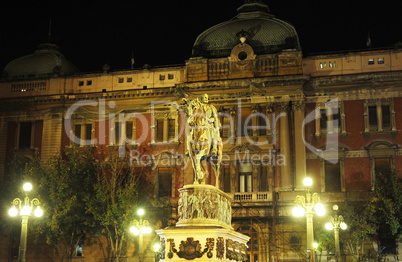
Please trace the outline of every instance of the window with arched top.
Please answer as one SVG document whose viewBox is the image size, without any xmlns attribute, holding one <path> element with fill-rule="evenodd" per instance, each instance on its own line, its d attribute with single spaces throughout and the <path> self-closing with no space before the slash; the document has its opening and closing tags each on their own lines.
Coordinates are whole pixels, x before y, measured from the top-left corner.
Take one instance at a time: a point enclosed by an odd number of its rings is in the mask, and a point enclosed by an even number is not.
<svg viewBox="0 0 402 262">
<path fill-rule="evenodd" d="M 259 235 L 257 231 L 253 226 L 249 225 L 239 225 L 236 229 L 236 231 L 246 235 L 250 237 L 250 239 L 248 243 L 247 244 L 248 248 L 247 253 L 248 261 L 251 262 L 258 262 L 259 260 Z"/>
</svg>

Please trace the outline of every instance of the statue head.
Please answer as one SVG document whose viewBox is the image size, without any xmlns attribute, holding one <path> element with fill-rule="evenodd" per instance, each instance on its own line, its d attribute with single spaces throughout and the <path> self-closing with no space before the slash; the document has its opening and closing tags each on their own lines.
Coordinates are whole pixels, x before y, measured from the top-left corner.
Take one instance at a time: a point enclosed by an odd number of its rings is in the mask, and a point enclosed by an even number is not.
<svg viewBox="0 0 402 262">
<path fill-rule="evenodd" d="M 207 104 L 208 102 L 208 94 L 205 93 L 201 95 L 201 102 Z"/>
</svg>

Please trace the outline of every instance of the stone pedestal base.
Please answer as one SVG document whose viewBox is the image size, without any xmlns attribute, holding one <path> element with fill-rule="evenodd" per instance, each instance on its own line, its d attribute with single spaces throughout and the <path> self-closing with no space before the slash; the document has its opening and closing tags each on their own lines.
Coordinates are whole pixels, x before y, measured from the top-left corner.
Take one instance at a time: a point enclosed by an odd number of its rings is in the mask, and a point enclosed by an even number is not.
<svg viewBox="0 0 402 262">
<path fill-rule="evenodd" d="M 225 228 L 203 227 L 173 227 L 156 231 L 160 238 L 162 247 L 160 259 L 161 262 L 168 261 L 174 262 L 190 260 L 194 260 L 198 262 L 227 261 L 248 261 L 247 256 L 247 248 L 246 244 L 249 239 L 249 237 L 233 230 Z"/>
<path fill-rule="evenodd" d="M 179 218 L 176 226 L 163 229 L 156 231 L 160 238 L 162 249 L 160 253 L 160 261 L 183 261 L 190 260 L 210 262 L 215 261 L 248 261 L 247 256 L 247 244 L 249 237 L 233 230 L 231 226 L 231 199 L 227 194 L 213 186 L 207 185 L 187 185 L 179 190 L 180 194 L 178 210 L 178 214 Z"/>
</svg>

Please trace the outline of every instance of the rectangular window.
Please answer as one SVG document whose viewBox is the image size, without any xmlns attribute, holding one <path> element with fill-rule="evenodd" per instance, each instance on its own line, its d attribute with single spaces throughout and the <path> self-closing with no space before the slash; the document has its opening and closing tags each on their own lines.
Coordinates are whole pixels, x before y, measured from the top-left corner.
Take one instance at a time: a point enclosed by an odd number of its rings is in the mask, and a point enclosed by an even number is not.
<svg viewBox="0 0 402 262">
<path fill-rule="evenodd" d="M 127 121 L 126 124 L 126 137 L 130 140 L 135 140 L 135 138 L 133 138 L 133 122 L 131 121 Z"/>
<path fill-rule="evenodd" d="M 175 119 L 168 119 L 168 140 L 171 140 L 175 138 Z"/>
<path fill-rule="evenodd" d="M 92 124 L 86 124 L 85 127 L 85 140 L 91 140 L 92 138 Z"/>
<path fill-rule="evenodd" d="M 122 141 L 121 123 L 119 122 L 115 122 L 115 139 L 114 144 L 119 145 L 121 145 Z"/>
<path fill-rule="evenodd" d="M 168 74 L 168 79 L 174 79 L 174 74 Z"/>
<path fill-rule="evenodd" d="M 27 149 L 31 148 L 33 123 L 31 122 L 21 122 L 20 124 L 19 137 L 19 141 L 18 148 L 21 149 Z"/>
<path fill-rule="evenodd" d="M 170 197 L 172 192 L 172 168 L 168 167 L 159 167 L 158 170 L 158 184 L 159 188 L 158 193 L 158 197 Z"/>
<path fill-rule="evenodd" d="M 340 164 L 338 160 L 338 163 L 333 164 L 329 162 L 325 161 L 325 186 L 326 192 L 341 192 L 341 181 Z"/>
<path fill-rule="evenodd" d="M 223 189 L 224 192 L 229 193 L 231 192 L 231 185 L 230 180 L 231 182 L 230 173 L 230 164 L 228 163 L 222 163 L 221 168 L 221 175 L 220 173 L 221 179 L 221 185 Z"/>
<path fill-rule="evenodd" d="M 250 163 L 244 163 L 239 165 L 239 192 L 252 192 L 252 164 Z"/>
<path fill-rule="evenodd" d="M 383 105 L 381 106 L 382 112 L 382 118 L 383 130 L 391 130 L 391 117 L 390 106 L 388 105 Z"/>
<path fill-rule="evenodd" d="M 267 134 L 267 118 L 264 112 L 266 111 L 266 108 L 264 107 L 260 108 L 259 107 L 259 111 L 257 114 L 257 118 L 258 134 L 259 136 L 263 136 Z"/>
<path fill-rule="evenodd" d="M 221 129 L 221 137 L 224 138 L 229 138 L 230 136 L 231 127 L 230 126 L 230 117 L 226 112 L 222 112 L 220 113 Z"/>
<path fill-rule="evenodd" d="M 131 83 L 132 81 L 132 77 L 127 77 L 127 83 Z"/>
<path fill-rule="evenodd" d="M 252 134 L 251 108 L 247 107 L 244 107 L 239 109 L 238 127 L 238 132 L 239 136 L 251 136 Z"/>
<path fill-rule="evenodd" d="M 76 145 L 80 146 L 81 140 L 81 124 L 76 124 L 74 127 L 74 132 L 75 136 L 79 139 L 79 143 L 76 143 Z"/>
<path fill-rule="evenodd" d="M 331 68 L 335 68 L 336 66 L 336 62 L 334 61 L 330 61 L 329 64 L 330 69 Z"/>
<path fill-rule="evenodd" d="M 159 142 L 163 142 L 164 126 L 164 119 L 157 119 L 156 122 L 156 141 Z"/>
<path fill-rule="evenodd" d="M 261 163 L 260 169 L 259 190 L 262 192 L 269 191 L 268 184 L 268 170 L 267 165 L 263 163 L 262 165 Z"/>
<path fill-rule="evenodd" d="M 159 80 L 161 81 L 165 80 L 165 75 L 161 75 L 163 74 L 159 75 Z"/>
<path fill-rule="evenodd" d="M 326 62 L 320 62 L 320 68 L 322 69 L 327 67 Z"/>
<path fill-rule="evenodd" d="M 368 61 L 368 63 L 369 65 L 373 65 L 374 63 L 374 58 L 370 58 Z"/>
<path fill-rule="evenodd" d="M 87 85 L 92 85 L 92 80 L 87 80 Z"/>
<path fill-rule="evenodd" d="M 378 126 L 377 111 L 377 106 L 375 105 L 370 105 L 372 106 L 368 106 L 369 122 L 369 129 L 372 130 L 377 130 Z"/>
<path fill-rule="evenodd" d="M 378 64 L 384 64 L 384 58 L 378 58 Z"/>
<path fill-rule="evenodd" d="M 79 81 L 78 84 L 78 86 L 84 86 L 84 81 Z"/>
<path fill-rule="evenodd" d="M 123 77 L 119 77 L 118 79 L 118 83 L 124 83 L 124 78 Z"/>
<path fill-rule="evenodd" d="M 327 118 L 326 109 L 320 109 L 320 129 L 322 133 L 326 133 L 327 129 Z"/>
</svg>

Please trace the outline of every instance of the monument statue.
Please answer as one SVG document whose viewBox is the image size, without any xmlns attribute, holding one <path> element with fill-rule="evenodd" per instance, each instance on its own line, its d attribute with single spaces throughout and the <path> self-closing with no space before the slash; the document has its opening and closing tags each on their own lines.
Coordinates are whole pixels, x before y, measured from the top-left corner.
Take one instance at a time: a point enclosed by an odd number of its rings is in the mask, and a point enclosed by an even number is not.
<svg viewBox="0 0 402 262">
<path fill-rule="evenodd" d="M 221 126 L 215 106 L 208 104 L 208 94 L 204 94 L 199 98 L 194 99 L 189 102 L 185 99 L 184 100 L 187 107 L 188 124 L 190 125 L 190 131 L 187 136 L 187 148 L 190 159 L 191 159 L 194 172 L 194 184 L 204 184 L 209 175 L 207 163 L 210 159 L 212 164 L 216 180 L 216 187 L 219 187 L 219 179 L 220 165 L 222 158 L 222 146 L 223 148 L 222 140 L 220 136 L 220 126 Z"/>
</svg>

